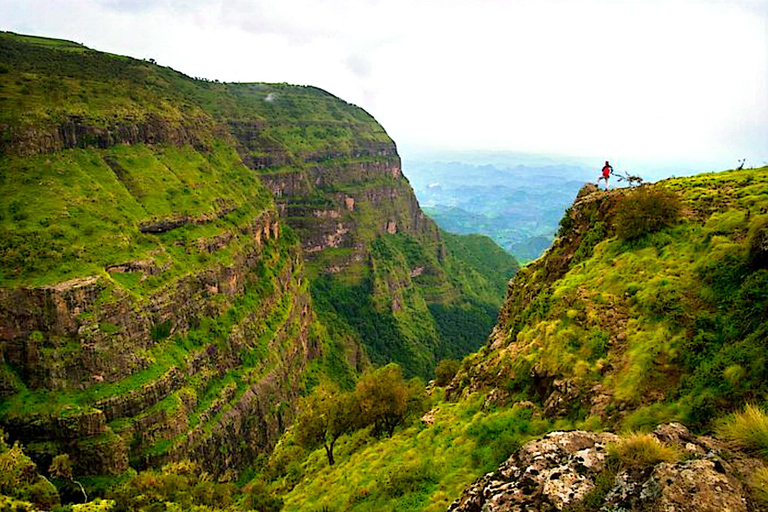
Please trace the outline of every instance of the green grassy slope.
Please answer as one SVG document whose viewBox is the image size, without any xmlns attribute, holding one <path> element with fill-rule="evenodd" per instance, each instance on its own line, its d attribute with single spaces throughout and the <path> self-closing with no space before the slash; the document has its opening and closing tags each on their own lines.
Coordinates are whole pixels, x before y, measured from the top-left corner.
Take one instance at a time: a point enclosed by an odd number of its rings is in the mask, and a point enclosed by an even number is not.
<svg viewBox="0 0 768 512">
<path fill-rule="evenodd" d="M 597 192 L 576 202 L 563 224 L 562 237 L 545 259 L 527 266 L 514 281 L 493 343 L 470 360 L 475 366 L 464 378 L 475 385 L 493 385 L 544 402 L 554 390 L 553 381 L 567 379 L 577 391 L 570 397 L 567 413 L 575 417 L 593 416 L 608 425 L 619 424 L 637 428 L 675 419 L 697 428 L 707 428 L 715 418 L 748 402 L 763 402 L 768 399 L 764 359 L 768 329 L 768 275 L 765 240 L 768 217 L 768 169 L 762 168 L 668 180 L 651 186 L 676 193 L 683 203 L 683 218 L 675 225 L 630 241 L 611 236 L 632 192 L 623 190 L 607 195 Z"/>
</svg>

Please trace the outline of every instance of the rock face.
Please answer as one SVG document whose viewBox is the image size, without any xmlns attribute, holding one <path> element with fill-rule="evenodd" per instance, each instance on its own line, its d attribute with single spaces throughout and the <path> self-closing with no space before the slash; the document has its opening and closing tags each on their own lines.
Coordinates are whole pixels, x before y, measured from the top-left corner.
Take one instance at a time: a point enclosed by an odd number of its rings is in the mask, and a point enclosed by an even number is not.
<svg viewBox="0 0 768 512">
<path fill-rule="evenodd" d="M 469 488 L 462 495 L 448 510 L 454 512 L 523 512 L 529 510 L 550 511 L 561 510 L 582 500 L 595 486 L 595 478 L 604 468 L 607 457 L 607 444 L 617 440 L 617 436 L 608 433 L 598 434 L 580 431 L 568 432 L 553 432 L 538 440 L 529 442 L 499 467 L 497 471 L 484 477 Z"/>
<path fill-rule="evenodd" d="M 223 111 L 220 116 L 237 141 L 238 154 L 272 192 L 282 218 L 299 237 L 313 281 L 322 280 L 322 286 L 313 286 L 318 306 L 351 326 L 349 335 L 364 345 L 375 364 L 399 363 L 407 374 L 429 379 L 439 358 L 459 358 L 482 344 L 493 322 L 501 293 L 477 296 L 489 284 L 474 282 L 481 273 L 469 270 L 459 277 L 458 266 L 472 266 L 449 253 L 447 242 L 435 223 L 423 214 L 415 195 L 401 168 L 401 161 L 394 142 L 368 113 L 314 88 L 279 87 L 260 84 L 237 89 L 237 97 L 244 107 L 250 101 L 270 106 L 261 110 L 262 119 L 243 120 Z M 278 143 L 300 132 L 308 136 L 302 146 L 287 148 Z M 319 296 L 317 290 L 333 288 L 333 296 Z M 355 296 L 354 304 L 344 305 L 344 295 Z M 289 108 L 295 116 L 290 119 L 278 114 Z M 472 339 L 460 348 L 456 338 Z M 301 104 L 308 106 L 300 112 L 291 107 Z M 498 279 L 505 284 L 509 273 Z M 319 121 L 322 113 L 327 113 L 326 119 Z M 372 325 L 387 325 L 373 330 Z"/>
<path fill-rule="evenodd" d="M 69 52 L 66 44 L 51 45 L 0 33 L 1 87 L 25 83 L 24 93 L 9 94 L 0 115 L 0 368 L 0 423 L 12 441 L 20 440 L 43 472 L 57 454 L 69 454 L 76 475 L 120 474 L 128 470 L 190 457 L 221 479 L 233 478 L 262 452 L 269 451 L 292 418 L 297 397 L 303 392 L 306 369 L 321 356 L 323 341 L 316 333 L 301 248 L 294 236 L 284 234 L 277 209 L 267 190 L 238 157 L 227 127 L 185 94 L 183 85 L 201 92 L 202 85 L 168 69 L 84 49 Z M 30 97 L 47 108 L 30 111 L 25 100 Z M 99 105 L 87 102 L 98 94 Z"/>
<path fill-rule="evenodd" d="M 554 511 L 578 509 L 605 512 L 639 512 L 643 511 L 684 512 L 746 511 L 757 509 L 750 486 L 750 479 L 755 470 L 763 466 L 762 461 L 729 451 L 712 439 L 694 437 L 680 424 L 660 425 L 651 436 L 677 451 L 680 460 L 676 462 L 649 463 L 642 466 L 623 467 L 622 461 L 615 455 L 609 455 L 610 445 L 621 441 L 619 437 L 610 433 L 592 433 L 580 431 L 554 432 L 526 444 L 499 467 L 497 471 L 487 475 L 468 488 L 447 510 L 454 512 L 493 512 Z"/>
</svg>

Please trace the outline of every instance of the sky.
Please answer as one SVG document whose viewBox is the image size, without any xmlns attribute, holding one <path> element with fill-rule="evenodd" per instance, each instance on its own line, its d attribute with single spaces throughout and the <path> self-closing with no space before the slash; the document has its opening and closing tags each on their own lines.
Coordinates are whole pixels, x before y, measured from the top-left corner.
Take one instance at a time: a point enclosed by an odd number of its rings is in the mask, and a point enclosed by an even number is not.
<svg viewBox="0 0 768 512">
<path fill-rule="evenodd" d="M 431 151 L 509 152 L 571 156 L 629 165 L 687 167 L 700 171 L 734 168 L 743 157 L 749 166 L 768 165 L 768 0 L 186 0 L 0 0 L 0 29 L 72 40 L 98 50 L 151 59 L 194 77 L 243 82 L 283 82 L 317 86 L 367 110 L 387 129 L 405 157 Z"/>
</svg>

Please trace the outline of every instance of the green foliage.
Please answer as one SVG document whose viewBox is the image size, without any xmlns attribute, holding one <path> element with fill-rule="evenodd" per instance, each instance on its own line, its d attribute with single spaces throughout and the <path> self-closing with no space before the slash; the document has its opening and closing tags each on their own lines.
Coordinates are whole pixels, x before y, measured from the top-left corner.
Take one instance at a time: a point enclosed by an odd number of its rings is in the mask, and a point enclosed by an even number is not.
<svg viewBox="0 0 768 512">
<path fill-rule="evenodd" d="M 428 307 L 437 327 L 441 340 L 445 340 L 436 351 L 435 358 L 460 358 L 478 349 L 485 340 L 495 324 L 497 311 L 492 306 L 479 304 L 471 300 L 469 305 L 448 306 L 441 304 L 430 304 Z"/>
<path fill-rule="evenodd" d="M 674 192 L 656 187 L 643 186 L 633 190 L 621 203 L 614 220 L 616 233 L 619 238 L 625 240 L 635 240 L 675 224 L 679 219 L 682 207 L 679 199 Z"/>
<path fill-rule="evenodd" d="M 423 385 L 419 379 L 415 378 L 409 381 L 404 380 L 400 367 L 394 364 L 390 364 L 384 367 L 367 372 L 362 375 L 356 386 L 355 395 L 364 424 L 373 425 L 373 432 L 378 435 L 384 434 L 391 437 L 397 427 L 402 425 L 413 416 L 424 412 L 426 401 Z"/>
<path fill-rule="evenodd" d="M 499 464 L 505 460 L 521 446 L 521 441 L 527 438 L 536 428 L 532 421 L 532 409 L 518 407 L 490 416 L 486 421 L 473 423 L 466 429 L 466 435 L 474 440 L 476 446 L 471 455 L 472 465 L 484 472 L 494 471 Z"/>
<path fill-rule="evenodd" d="M 467 295 L 474 295 L 478 302 L 492 304 L 497 310 L 501 305 L 506 294 L 507 283 L 518 270 L 520 266 L 513 256 L 506 252 L 489 238 L 481 235 L 458 235 L 442 231 L 448 253 L 445 263 L 449 276 L 453 279 L 462 283 Z"/>
<path fill-rule="evenodd" d="M 372 279 L 365 279 L 361 283 L 348 285 L 331 275 L 322 275 L 311 281 L 311 291 L 314 304 L 322 314 L 325 313 L 324 323 L 331 324 L 346 323 L 366 345 L 368 354 L 374 364 L 381 365 L 391 361 L 401 364 L 408 374 L 418 374 L 422 369 L 414 362 L 407 340 L 399 329 L 394 318 L 390 313 L 378 311 L 373 301 L 374 288 Z"/>
<path fill-rule="evenodd" d="M 426 487 L 436 483 L 437 479 L 436 473 L 431 460 L 421 460 L 395 465 L 389 469 L 385 478 L 382 483 L 384 493 L 392 497 L 397 497 L 409 494 L 417 493 Z"/>
<path fill-rule="evenodd" d="M 655 437 L 649 434 L 639 433 L 630 433 L 625 435 L 617 442 L 609 445 L 608 450 L 610 456 L 616 457 L 623 468 L 636 468 L 653 465 L 662 462 L 675 462 L 680 459 L 681 455 L 675 447 L 663 444 Z"/>
<path fill-rule="evenodd" d="M 758 469 L 750 476 L 749 481 L 754 493 L 753 494 L 760 505 L 768 507 L 768 468 L 763 467 Z"/>
<path fill-rule="evenodd" d="M 214 482 L 208 474 L 200 469 L 196 464 L 186 461 L 168 464 L 159 470 L 143 471 L 108 491 L 106 498 L 115 503 L 111 509 L 117 512 L 138 511 L 153 512 L 157 510 L 165 510 L 166 505 L 170 505 L 172 510 L 206 510 L 204 508 L 220 510 L 235 510 L 239 509 L 233 499 L 234 489 L 233 484 Z"/>
<path fill-rule="evenodd" d="M 112 500 L 105 500 L 98 498 L 93 501 L 80 504 L 76 504 L 72 506 L 72 512 L 107 512 L 115 509 L 115 502 Z"/>
<path fill-rule="evenodd" d="M 461 364 L 459 361 L 450 359 L 444 359 L 438 363 L 435 373 L 436 373 L 436 385 L 443 387 L 449 384 L 460 368 Z"/>
<path fill-rule="evenodd" d="M 532 418 L 531 410 L 517 407 L 487 411 L 481 410 L 484 398 L 478 394 L 454 403 L 446 402 L 434 395 L 430 423 L 415 423 L 395 431 L 392 437 L 377 438 L 368 435 L 365 429 L 341 438 L 338 443 L 338 457 L 335 466 L 327 466 L 322 450 L 309 455 L 303 463 L 306 475 L 298 483 L 287 488 L 280 477 L 272 483 L 273 489 L 284 489 L 284 510 L 288 512 L 321 509 L 358 511 L 389 511 L 406 510 L 435 512 L 445 510 L 464 488 L 491 468 L 492 461 L 508 457 L 514 448 L 532 437 L 552 429 L 553 425 L 545 420 Z M 475 455 L 479 449 L 483 454 L 479 458 Z"/>
<path fill-rule="evenodd" d="M 326 384 L 321 384 L 314 389 L 311 395 L 302 399 L 299 404 L 300 412 L 294 423 L 294 434 L 296 442 L 308 449 L 314 449 L 321 446 L 325 449 L 329 466 L 335 463 L 333 452 L 336 441 L 343 435 L 351 432 L 361 426 L 360 406 L 354 394 L 350 392 L 340 393 L 337 387 Z"/>
<path fill-rule="evenodd" d="M 24 452 L 18 442 L 9 447 L 4 440 L 4 433 L 0 429 L 0 494 L 23 501 L 32 503 L 43 509 L 49 509 L 59 504 L 60 500 L 57 490 L 49 481 L 38 474 L 36 465 Z"/>
<path fill-rule="evenodd" d="M 749 262 L 753 268 L 760 268 L 764 269 L 768 268 L 768 216 L 763 216 L 751 226 L 748 237 L 749 243 Z"/>
<path fill-rule="evenodd" d="M 246 510 L 253 510 L 261 512 L 278 512 L 282 509 L 283 503 L 282 499 L 273 495 L 262 480 L 258 480 L 249 484 L 244 489 L 245 498 L 243 503 Z"/>
<path fill-rule="evenodd" d="M 73 467 L 72 462 L 68 454 L 60 454 L 54 457 L 49 468 L 49 473 L 56 478 L 71 479 L 73 476 Z"/>
<path fill-rule="evenodd" d="M 748 404 L 743 411 L 734 414 L 725 419 L 718 425 L 717 432 L 720 436 L 730 441 L 734 445 L 739 448 L 757 452 L 763 459 L 768 460 L 768 417 L 762 408 L 752 404 Z"/>
</svg>

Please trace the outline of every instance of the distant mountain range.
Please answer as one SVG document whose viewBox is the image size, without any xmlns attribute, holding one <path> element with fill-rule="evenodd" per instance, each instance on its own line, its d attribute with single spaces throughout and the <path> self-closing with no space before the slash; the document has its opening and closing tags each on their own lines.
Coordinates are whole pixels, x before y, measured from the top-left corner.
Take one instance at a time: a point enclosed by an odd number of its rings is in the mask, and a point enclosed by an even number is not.
<svg viewBox="0 0 768 512">
<path fill-rule="evenodd" d="M 405 159 L 405 171 L 425 212 L 447 231 L 460 234 L 477 233 L 487 235 L 522 262 L 536 259 L 551 244 L 564 211 L 569 206 L 584 183 L 595 180 L 598 172 L 574 163 L 557 163 L 552 159 L 493 155 L 493 164 L 483 164 L 475 157 L 467 157 L 472 163 L 462 161 Z"/>
</svg>

